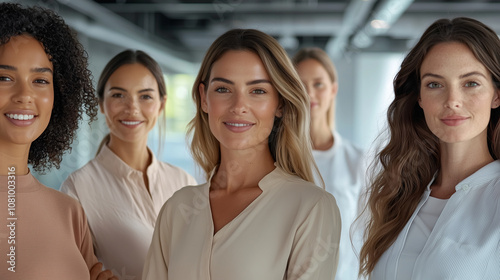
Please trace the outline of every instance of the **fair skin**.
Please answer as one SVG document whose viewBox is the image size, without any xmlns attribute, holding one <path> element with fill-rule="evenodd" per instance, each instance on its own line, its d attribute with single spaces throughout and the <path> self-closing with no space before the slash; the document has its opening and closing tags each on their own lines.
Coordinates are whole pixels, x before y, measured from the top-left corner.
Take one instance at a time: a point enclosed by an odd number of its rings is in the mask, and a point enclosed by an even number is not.
<svg viewBox="0 0 500 280">
<path fill-rule="evenodd" d="M 109 78 L 105 85 L 104 92 L 104 97 L 100 104 L 100 110 L 106 117 L 106 121 L 110 131 L 110 139 L 108 146 L 113 152 L 132 168 L 143 172 L 145 185 L 149 191 L 149 184 L 146 171 L 152 160 L 152 158 L 147 149 L 147 143 L 148 133 L 153 129 L 156 124 L 157 120 L 165 105 L 165 99 L 161 99 L 159 93 L 158 84 L 154 76 L 146 67 L 141 64 L 126 64 L 119 67 Z"/>
<path fill-rule="evenodd" d="M 302 82 L 303 83 L 310 98 L 311 108 L 311 127 L 310 134 L 314 150 L 327 150 L 333 146 L 334 138 L 327 120 L 328 120 L 328 111 L 334 108 L 334 102 L 337 94 L 338 88 L 337 82 L 332 82 L 326 70 L 321 63 L 314 59 L 307 59 L 300 62 L 296 67 L 298 73 Z"/>
<path fill-rule="evenodd" d="M 0 123 L 0 154 L 2 159 L 0 163 L 0 175 L 7 175 L 9 167 L 15 167 L 17 175 L 25 175 L 29 173 L 28 158 L 31 143 L 37 139 L 47 127 L 49 123 L 54 101 L 53 74 L 53 67 L 40 42 L 32 37 L 25 35 L 21 35 L 10 38 L 9 42 L 0 46 L 0 110 L 1 114 Z M 117 280 L 109 270 L 102 271 L 102 263 L 96 263 L 90 270 L 91 280 Z"/>
<path fill-rule="evenodd" d="M 455 186 L 461 181 L 494 160 L 488 151 L 487 138 L 487 128 L 490 118 L 490 109 L 500 106 L 500 91 L 495 88 L 490 72 L 486 68 L 473 54 L 466 45 L 455 42 L 441 43 L 430 49 L 421 66 L 421 86 L 419 104 L 423 110 L 428 128 L 440 139 L 441 163 L 440 171 L 435 182 L 431 187 L 431 195 L 438 198 L 447 199 L 455 192 Z"/>
<path fill-rule="evenodd" d="M 269 76 L 259 56 L 249 51 L 227 51 L 222 57 L 213 64 L 208 84 L 200 84 L 199 88 L 202 104 L 202 110 L 208 114 L 210 130 L 220 143 L 221 155 L 221 161 L 217 171 L 212 178 L 209 197 L 214 227 L 214 234 L 232 220 L 263 192 L 258 185 L 259 181 L 266 175 L 275 169 L 274 162 L 268 146 L 268 140 L 275 117 L 280 117 L 281 113 L 279 109 L 279 94 L 272 84 Z"/>
</svg>

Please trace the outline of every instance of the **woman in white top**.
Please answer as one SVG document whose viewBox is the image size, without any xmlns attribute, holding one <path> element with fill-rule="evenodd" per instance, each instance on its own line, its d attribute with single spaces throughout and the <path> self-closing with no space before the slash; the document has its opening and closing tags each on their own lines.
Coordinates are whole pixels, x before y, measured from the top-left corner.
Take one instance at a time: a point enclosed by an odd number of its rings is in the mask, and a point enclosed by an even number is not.
<svg viewBox="0 0 500 280">
<path fill-rule="evenodd" d="M 361 272 L 373 279 L 500 279 L 500 160 L 499 134 L 500 102 L 500 41 L 495 32 L 480 22 L 470 18 L 457 18 L 452 20 L 442 19 L 435 22 L 425 31 L 419 41 L 402 62 L 401 68 L 394 81 L 395 98 L 389 108 L 388 115 L 390 134 L 388 143 L 378 156 L 379 169 L 369 191 L 368 212 L 371 218 L 367 224 L 366 240 L 361 251 Z"/>
<path fill-rule="evenodd" d="M 160 67 L 150 56 L 141 51 L 126 50 L 115 56 L 105 67 L 99 79 L 97 90 L 101 112 L 104 113 L 110 133 L 103 141 L 96 157 L 80 169 L 71 174 L 62 184 L 61 190 L 79 200 L 85 210 L 93 237 L 96 254 L 106 268 L 110 269 L 121 279 L 141 279 L 142 270 L 158 213 L 164 203 L 175 191 L 184 186 L 196 184 L 195 180 L 180 168 L 158 161 L 147 145 L 148 134 L 156 124 L 158 117 L 162 116 L 166 98 L 166 87 Z"/>
<path fill-rule="evenodd" d="M 275 39 L 265 33 L 251 29 L 234 29 L 223 34 L 211 45 L 203 61 L 192 92 L 198 111 L 189 126 L 193 137 L 191 148 L 196 161 L 207 173 L 208 182 L 204 185 L 183 188 L 168 200 L 159 216 L 142 279 L 198 280 L 209 279 L 226 280 L 271 279 L 334 279 L 338 259 L 338 244 L 340 236 L 340 216 L 334 197 L 313 183 L 313 162 L 309 139 L 309 104 L 307 95 L 286 53 Z"/>
<path fill-rule="evenodd" d="M 350 237 L 350 226 L 358 215 L 359 203 L 359 197 L 363 186 L 366 170 L 364 162 L 364 153 L 338 134 L 335 130 L 335 117 L 336 99 L 338 91 L 338 82 L 337 73 L 334 65 L 326 52 L 319 48 L 313 47 L 299 50 L 292 59 L 310 98 L 311 129 L 310 133 L 313 147 L 313 156 L 325 183 L 326 190 L 334 195 L 338 204 L 342 219 L 342 232 L 339 253 L 339 263 L 336 280 L 357 280 L 359 269 L 359 262 Z M 362 242 L 355 242 L 359 251 Z M 360 237 L 355 240 L 360 241 Z"/>
</svg>

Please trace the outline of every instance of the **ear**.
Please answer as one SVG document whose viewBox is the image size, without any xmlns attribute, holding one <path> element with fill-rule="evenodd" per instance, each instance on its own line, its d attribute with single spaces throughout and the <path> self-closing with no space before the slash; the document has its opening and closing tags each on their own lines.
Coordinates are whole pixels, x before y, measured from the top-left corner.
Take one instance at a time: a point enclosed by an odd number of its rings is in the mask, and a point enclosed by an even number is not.
<svg viewBox="0 0 500 280">
<path fill-rule="evenodd" d="M 493 98 L 491 108 L 494 109 L 498 108 L 500 105 L 500 89 L 495 89 Z"/>
<path fill-rule="evenodd" d="M 103 100 L 99 100 L 99 108 L 101 113 L 104 114 L 104 107 L 103 103 L 104 101 Z"/>
<path fill-rule="evenodd" d="M 332 95 L 333 97 L 337 95 L 338 91 L 338 82 L 333 82 L 332 85 Z"/>
<path fill-rule="evenodd" d="M 419 93 L 418 99 L 418 103 L 421 108 L 422 108 L 421 101 L 422 103 L 421 98 Z"/>
<path fill-rule="evenodd" d="M 198 89 L 201 101 L 201 107 L 203 111 L 203 112 L 208 113 L 208 105 L 206 100 L 206 96 L 205 87 L 204 83 L 200 83 L 198 87 Z"/>
<path fill-rule="evenodd" d="M 160 114 L 165 108 L 166 103 L 167 99 L 167 98 L 166 94 L 162 100 L 161 98 L 161 105 L 159 110 Z"/>
</svg>

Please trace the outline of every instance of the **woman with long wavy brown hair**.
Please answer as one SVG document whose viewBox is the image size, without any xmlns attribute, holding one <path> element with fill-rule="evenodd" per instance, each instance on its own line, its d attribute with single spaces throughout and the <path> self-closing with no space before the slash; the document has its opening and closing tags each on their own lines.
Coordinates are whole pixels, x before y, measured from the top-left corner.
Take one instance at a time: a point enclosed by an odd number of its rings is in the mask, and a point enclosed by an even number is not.
<svg viewBox="0 0 500 280">
<path fill-rule="evenodd" d="M 468 18 L 457 18 L 452 20 L 442 19 L 435 22 L 425 31 L 419 41 L 402 62 L 401 68 L 394 81 L 395 98 L 387 111 L 390 133 L 387 145 L 380 151 L 374 168 L 378 171 L 375 175 L 368 193 L 368 203 L 366 211 L 370 217 L 366 225 L 365 242 L 360 253 L 360 274 L 369 275 L 371 279 L 498 279 L 500 272 L 500 160 L 498 119 L 500 115 L 500 42 L 495 32 L 479 21 Z"/>
</svg>

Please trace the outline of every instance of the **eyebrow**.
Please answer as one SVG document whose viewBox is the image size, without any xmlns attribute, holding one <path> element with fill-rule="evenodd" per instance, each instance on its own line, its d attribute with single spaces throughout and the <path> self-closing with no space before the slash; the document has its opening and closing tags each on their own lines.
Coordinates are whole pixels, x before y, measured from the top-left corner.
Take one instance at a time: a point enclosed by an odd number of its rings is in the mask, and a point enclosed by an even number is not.
<svg viewBox="0 0 500 280">
<path fill-rule="evenodd" d="M 44 67 L 36 67 L 31 69 L 30 68 L 30 72 L 37 73 L 49 73 L 53 74 L 53 72 L 50 68 Z M 15 67 L 10 65 L 0 65 L 0 69 L 15 71 L 19 70 Z"/>
<path fill-rule="evenodd" d="M 112 87 L 108 90 L 110 91 L 113 90 L 117 90 L 127 92 L 127 90 L 123 88 L 119 87 Z M 155 90 L 151 88 L 144 88 L 146 89 L 142 89 L 137 92 L 141 93 L 146 92 L 151 92 Z"/>
<path fill-rule="evenodd" d="M 258 79 L 256 80 L 250 81 L 245 84 L 248 85 L 253 85 L 263 83 L 273 84 L 268 80 L 264 79 Z M 216 77 L 212 79 L 210 83 L 213 83 L 214 81 L 218 81 L 226 83 L 233 85 L 235 83 L 227 79 L 218 77 Z"/>
<path fill-rule="evenodd" d="M 463 74 L 459 76 L 460 79 L 476 75 L 483 76 L 481 77 L 487 78 L 480 72 L 474 71 L 472 72 L 468 72 L 470 73 Z M 423 75 L 421 79 L 425 78 L 426 77 L 443 78 L 444 78 L 443 76 L 435 74 L 429 73 L 427 73 Z"/>
</svg>

